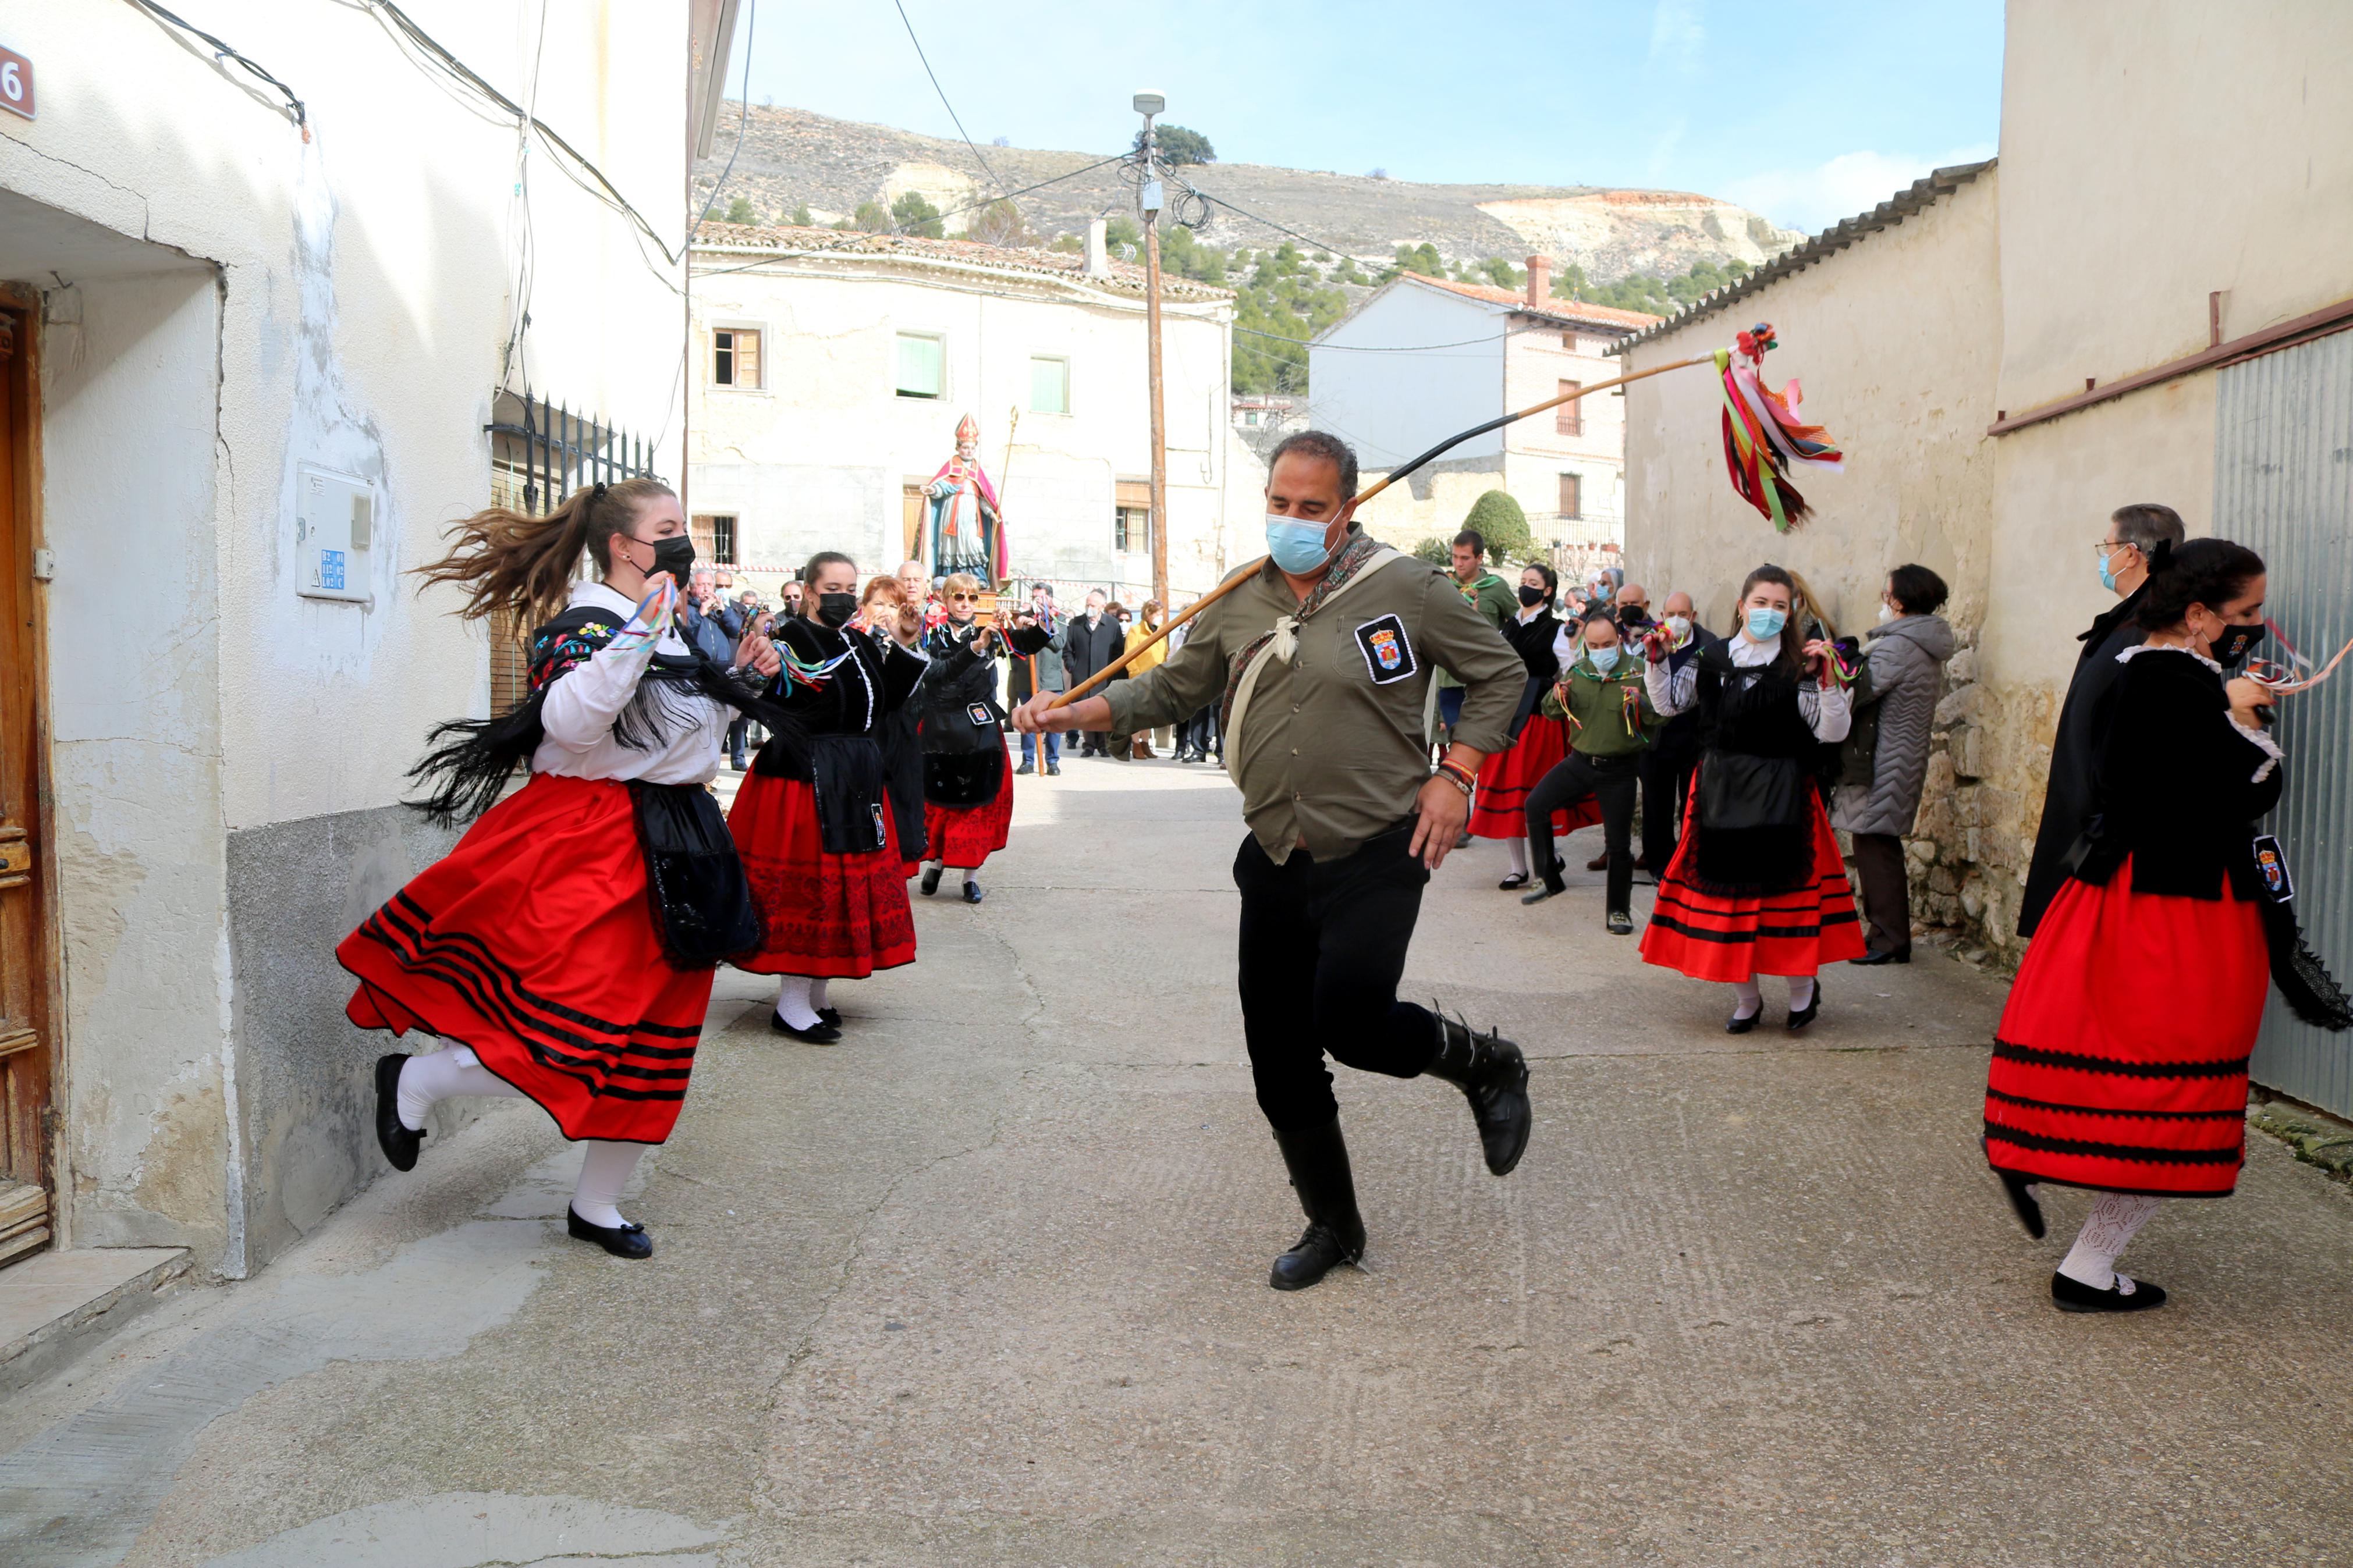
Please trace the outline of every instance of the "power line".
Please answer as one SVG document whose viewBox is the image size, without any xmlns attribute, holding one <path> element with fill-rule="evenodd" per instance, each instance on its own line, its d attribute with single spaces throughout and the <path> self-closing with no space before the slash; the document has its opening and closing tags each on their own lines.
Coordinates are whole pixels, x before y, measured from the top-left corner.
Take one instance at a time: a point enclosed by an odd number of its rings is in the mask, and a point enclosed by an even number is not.
<svg viewBox="0 0 2353 1568">
<path fill-rule="evenodd" d="M 893 1 L 926 74 L 968 149 L 987 176 L 1003 192 L 1004 183 L 978 150 L 966 131 L 931 67 L 902 0 Z M 1002 198 L 1010 201 L 1011 195 Z"/>
<path fill-rule="evenodd" d="M 290 107 L 295 122 L 307 142 L 311 139 L 306 106 L 287 85 L 256 62 L 216 37 L 195 26 L 153 0 L 130 0 L 131 4 L 194 36 L 212 47 L 216 61 L 230 60 L 281 94 Z"/>
<path fill-rule="evenodd" d="M 740 107 L 738 136 L 724 167 L 698 217 L 698 222 L 716 207 L 719 196 L 732 173 L 736 159 L 742 150 L 748 131 L 749 78 L 752 62 L 752 47 L 756 21 L 756 0 L 748 0 L 746 15 L 744 47 L 745 58 L 743 96 Z"/>
</svg>

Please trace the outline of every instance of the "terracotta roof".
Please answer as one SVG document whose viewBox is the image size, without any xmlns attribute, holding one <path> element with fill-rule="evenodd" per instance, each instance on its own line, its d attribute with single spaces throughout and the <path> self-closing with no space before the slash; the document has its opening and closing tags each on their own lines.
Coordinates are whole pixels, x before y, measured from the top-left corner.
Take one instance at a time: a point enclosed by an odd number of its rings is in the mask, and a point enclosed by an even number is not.
<svg viewBox="0 0 2353 1568">
<path fill-rule="evenodd" d="M 944 239 L 789 226 L 757 226 L 704 222 L 696 230 L 692 248 L 704 253 L 773 252 L 776 254 L 909 258 L 1029 274 L 1117 293 L 1143 294 L 1146 274 L 1143 266 L 1113 259 L 1106 275 L 1087 275 L 1082 254 L 1039 249 L 1018 249 L 959 239 Z M 1163 297 L 1169 300 L 1211 301 L 1235 299 L 1235 290 L 1196 281 L 1164 268 L 1162 275 Z"/>
<path fill-rule="evenodd" d="M 1545 319 L 1590 325 L 1630 329 L 1638 331 L 1657 325 L 1662 318 L 1652 314 L 1553 297 L 1542 306 L 1532 306 L 1522 292 L 1485 285 L 1465 283 L 1407 272 L 1399 278 L 1487 302 L 1514 308 L 1523 313 Z"/>
<path fill-rule="evenodd" d="M 1614 345 L 1607 352 L 1619 353 L 1725 310 L 1772 283 L 1818 263 L 1873 233 L 1897 226 L 1996 166 L 1997 160 L 1989 160 L 1937 169 L 1867 213 L 1843 221 L 1731 284 L 1706 296 L 1679 312 Z"/>
</svg>

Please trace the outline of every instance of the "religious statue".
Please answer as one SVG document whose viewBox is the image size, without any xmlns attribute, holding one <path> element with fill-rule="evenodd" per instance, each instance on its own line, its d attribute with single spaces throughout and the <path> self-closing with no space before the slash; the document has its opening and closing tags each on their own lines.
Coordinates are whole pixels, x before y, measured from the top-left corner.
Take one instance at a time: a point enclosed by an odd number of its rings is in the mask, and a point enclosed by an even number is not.
<svg viewBox="0 0 2353 1568">
<path fill-rule="evenodd" d="M 969 573 L 993 590 L 1008 574 L 1002 522 L 995 489 L 977 458 L 978 426 L 973 416 L 965 415 L 955 430 L 955 455 L 941 467 L 927 488 L 927 566 L 934 579 L 955 573 Z"/>
</svg>

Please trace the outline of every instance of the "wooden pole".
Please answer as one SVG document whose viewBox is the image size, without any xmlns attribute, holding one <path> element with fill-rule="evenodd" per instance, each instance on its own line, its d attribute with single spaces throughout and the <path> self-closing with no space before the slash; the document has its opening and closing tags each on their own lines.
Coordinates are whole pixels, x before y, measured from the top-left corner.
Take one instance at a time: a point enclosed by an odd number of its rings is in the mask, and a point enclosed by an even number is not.
<svg viewBox="0 0 2353 1568">
<path fill-rule="evenodd" d="M 1163 363 L 1159 226 L 1160 208 L 1155 205 L 1144 211 L 1147 310 L 1150 446 L 1150 473 L 1148 530 L 1152 564 L 1153 594 L 1166 613 L 1168 594 L 1166 435 Z M 1151 118 L 1145 118 L 1145 177 L 1147 192 L 1157 182 L 1156 150 Z"/>
<path fill-rule="evenodd" d="M 1351 519 L 1365 503 L 1412 471 L 1467 439 L 1588 395 L 1677 369 L 1715 364 L 1713 354 L 1656 366 L 1563 394 L 1456 435 L 1406 463 L 1351 499 L 1343 509 L 1343 519 Z M 1057 698 L 1049 709 L 1063 708 L 1094 689 L 1201 612 L 1256 574 L 1268 559 L 1262 556 L 1231 576 L 1161 628 L 1155 636 L 1132 648 L 1101 670 Z"/>
</svg>

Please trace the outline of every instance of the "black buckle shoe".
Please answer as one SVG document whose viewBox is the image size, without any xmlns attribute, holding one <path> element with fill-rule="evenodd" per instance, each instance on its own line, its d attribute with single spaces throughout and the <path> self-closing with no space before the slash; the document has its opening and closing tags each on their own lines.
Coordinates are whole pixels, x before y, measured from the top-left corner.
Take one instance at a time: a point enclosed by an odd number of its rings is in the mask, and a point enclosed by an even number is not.
<svg viewBox="0 0 2353 1568">
<path fill-rule="evenodd" d="M 1499 890 L 1514 890 L 1527 886 L 1531 879 L 1530 872 L 1522 870 L 1516 870 L 1510 873 L 1497 883 Z"/>
<path fill-rule="evenodd" d="M 628 1260 L 641 1260 L 652 1257 L 653 1245 L 642 1226 L 626 1221 L 618 1226 L 609 1227 L 593 1225 L 567 1206 L 567 1230 L 572 1237 L 596 1243 L 610 1255 Z"/>
<path fill-rule="evenodd" d="M 976 905 L 982 902 L 985 896 L 984 891 L 976 882 L 967 882 L 963 885 L 961 897 L 965 902 L 971 905 Z"/>
<path fill-rule="evenodd" d="M 1270 1272 L 1269 1285 L 1280 1290 L 1300 1290 L 1318 1283 L 1332 1268 L 1359 1261 L 1366 1247 L 1366 1231 L 1356 1204 L 1351 1169 L 1337 1118 L 1319 1127 L 1293 1131 L 1275 1131 L 1273 1134 L 1309 1224 L 1295 1246 L 1276 1258 Z"/>
<path fill-rule="evenodd" d="M 919 889 L 922 894 L 928 897 L 935 894 L 941 880 L 944 868 L 935 866 L 924 868 L 920 879 Z"/>
<path fill-rule="evenodd" d="M 1786 1026 L 1788 1032 L 1794 1033 L 1801 1030 L 1816 1019 L 1820 1010 L 1823 986 L 1817 975 L 1812 994 L 1807 1006 L 1801 1010 L 1789 1013 Z"/>
<path fill-rule="evenodd" d="M 2108 1289 L 2099 1290 L 2055 1271 L 2051 1283 L 2052 1299 L 2058 1310 L 2070 1313 L 2132 1312 L 2154 1310 L 2165 1304 L 2167 1293 L 2161 1287 L 2118 1273 Z"/>
<path fill-rule="evenodd" d="M 816 1008 L 821 1025 L 838 1030 L 842 1026 L 842 1016 L 839 1010 L 831 1007 Z"/>
<path fill-rule="evenodd" d="M 1758 1011 L 1744 1017 L 1736 1014 L 1726 1021 L 1725 1030 L 1728 1034 L 1740 1035 L 1751 1032 L 1757 1026 L 1762 1016 L 1762 1005 L 1760 1002 Z"/>
<path fill-rule="evenodd" d="M 1529 1070 L 1521 1048 L 1493 1030 L 1483 1035 L 1473 1032 L 1461 1019 L 1447 1017 L 1433 1002 L 1432 1010 L 1439 1035 L 1438 1050 L 1427 1071 L 1461 1088 L 1471 1103 L 1489 1171 L 1499 1177 L 1510 1173 L 1524 1154 L 1533 1122 L 1527 1089 Z"/>
<path fill-rule="evenodd" d="M 827 1022 L 821 1014 L 818 1025 L 804 1028 L 794 1025 L 772 1010 L 771 1026 L 773 1030 L 805 1043 L 825 1045 L 839 1042 L 843 1033 L 838 1026 Z"/>
<path fill-rule="evenodd" d="M 398 1116 L 397 1095 L 400 1073 L 410 1058 L 406 1053 L 391 1053 L 379 1058 L 375 1071 L 376 1096 L 375 1130 L 383 1153 L 395 1169 L 405 1172 L 414 1168 L 425 1131 L 409 1130 Z"/>
</svg>

